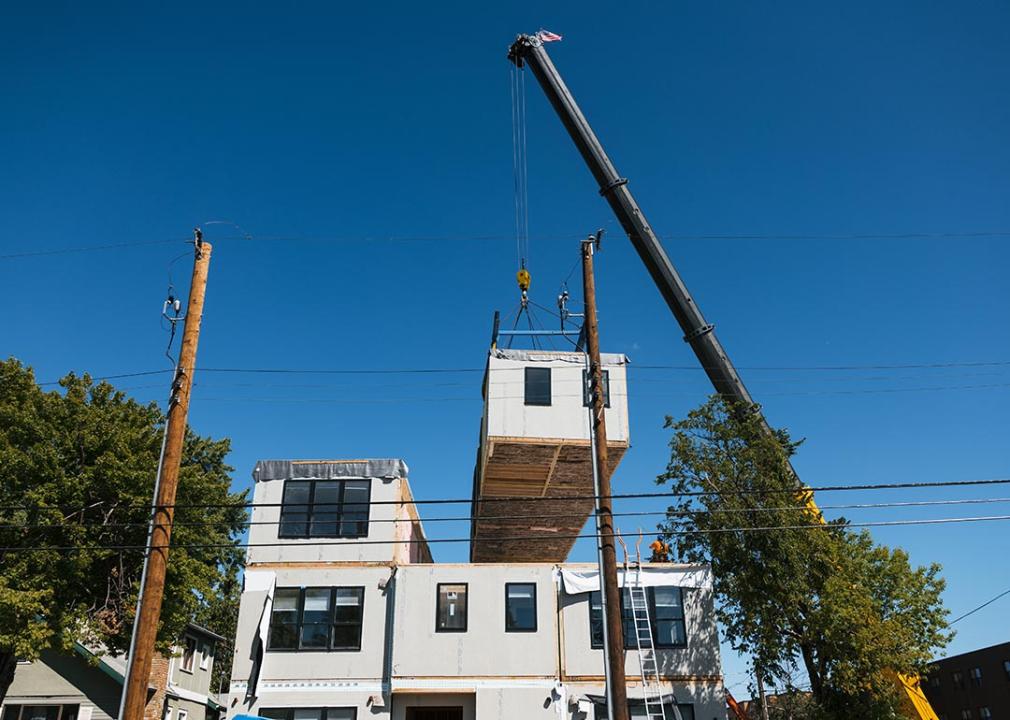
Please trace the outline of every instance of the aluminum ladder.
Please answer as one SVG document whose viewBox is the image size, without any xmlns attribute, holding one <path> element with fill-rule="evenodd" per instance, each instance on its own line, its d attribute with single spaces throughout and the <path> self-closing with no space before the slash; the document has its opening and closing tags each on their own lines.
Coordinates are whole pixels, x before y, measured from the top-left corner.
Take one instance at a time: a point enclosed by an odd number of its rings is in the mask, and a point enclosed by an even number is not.
<svg viewBox="0 0 1010 720">
<path fill-rule="evenodd" d="M 646 587 L 641 584 L 642 568 L 640 551 L 641 535 L 636 545 L 636 558 L 633 571 L 629 567 L 627 547 L 620 538 L 625 553 L 624 574 L 624 586 L 627 591 L 635 630 L 635 645 L 638 657 L 643 691 L 643 700 L 646 720 L 682 720 L 679 710 L 673 705 L 672 718 L 668 718 L 663 699 L 664 694 L 656 656 Z"/>
</svg>

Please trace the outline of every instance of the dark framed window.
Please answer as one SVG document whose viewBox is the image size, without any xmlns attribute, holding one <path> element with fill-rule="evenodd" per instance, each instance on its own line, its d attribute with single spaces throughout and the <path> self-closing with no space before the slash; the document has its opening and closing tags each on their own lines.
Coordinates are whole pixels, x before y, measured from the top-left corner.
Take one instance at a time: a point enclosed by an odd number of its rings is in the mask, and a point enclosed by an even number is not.
<svg viewBox="0 0 1010 720">
<path fill-rule="evenodd" d="M 646 708 L 644 704 L 641 700 L 636 701 L 631 700 L 628 704 L 630 718 L 651 718 L 646 712 Z M 678 703 L 677 708 L 680 713 L 681 720 L 695 720 L 693 704 L 682 703 Z M 672 702 L 663 704 L 664 717 L 669 718 L 675 718 Z M 603 720 L 607 720 L 610 714 L 605 706 L 597 716 Z"/>
<path fill-rule="evenodd" d="M 685 647 L 687 643 L 682 587 L 646 587 L 649 610 L 650 627 L 655 648 L 668 648 Z M 602 603 L 600 591 L 590 593 L 590 616 L 591 648 L 603 648 L 603 622 Z M 635 621 L 632 611 L 629 591 L 625 587 L 622 591 L 622 619 L 624 647 L 628 649 L 636 647 Z"/>
<path fill-rule="evenodd" d="M 258 711 L 258 716 L 274 720 L 356 720 L 356 707 L 332 707 L 298 708 L 284 707 L 286 708 L 263 708 Z"/>
<path fill-rule="evenodd" d="M 268 650 L 336 651 L 360 651 L 363 611 L 364 587 L 311 587 L 307 588 L 279 588 L 275 591 L 268 642 Z"/>
<path fill-rule="evenodd" d="M 941 679 L 939 675 L 933 675 L 929 676 L 929 683 L 931 687 L 935 688 L 939 688 L 941 685 Z"/>
<path fill-rule="evenodd" d="M 181 659 L 180 670 L 191 673 L 193 672 L 195 655 L 197 647 L 196 639 L 190 636 L 185 636 L 183 645 L 184 645 Z"/>
<path fill-rule="evenodd" d="M 582 373 L 583 385 L 583 407 L 589 407 L 591 399 L 590 392 L 590 377 L 587 370 L 583 369 Z M 602 372 L 602 378 L 604 405 L 607 408 L 611 408 L 609 378 L 609 371 L 604 369 Z"/>
<path fill-rule="evenodd" d="M 1010 660 L 1003 660 L 1003 668 L 1008 680 L 1010 680 Z"/>
<path fill-rule="evenodd" d="M 961 714 L 961 720 L 972 720 L 973 717 L 971 709 L 962 709 Z"/>
<path fill-rule="evenodd" d="M 969 678 L 972 686 L 976 687 L 980 687 L 982 683 L 982 671 L 980 667 L 975 667 L 970 670 Z"/>
<path fill-rule="evenodd" d="M 963 690 L 965 688 L 963 674 L 959 671 L 952 671 L 952 681 L 954 688 L 959 690 Z"/>
<path fill-rule="evenodd" d="M 278 536 L 282 538 L 335 537 L 366 537 L 368 533 L 370 486 L 370 480 L 286 480 L 284 487 Z"/>
<path fill-rule="evenodd" d="M 8 704 L 3 706 L 2 720 L 76 720 L 79 710 L 79 704 L 49 705 L 30 705 Z"/>
<path fill-rule="evenodd" d="M 505 583 L 505 632 L 537 632 L 537 599 L 535 583 Z"/>
<path fill-rule="evenodd" d="M 467 632 L 468 591 L 468 583 L 438 583 L 436 597 L 436 632 Z"/>
<path fill-rule="evenodd" d="M 551 377 L 551 368 L 525 367 L 524 404 L 530 406 L 550 406 L 552 402 Z"/>
<path fill-rule="evenodd" d="M 992 714 L 988 706 L 982 706 L 978 708 L 978 712 L 980 720 L 992 720 Z"/>
</svg>

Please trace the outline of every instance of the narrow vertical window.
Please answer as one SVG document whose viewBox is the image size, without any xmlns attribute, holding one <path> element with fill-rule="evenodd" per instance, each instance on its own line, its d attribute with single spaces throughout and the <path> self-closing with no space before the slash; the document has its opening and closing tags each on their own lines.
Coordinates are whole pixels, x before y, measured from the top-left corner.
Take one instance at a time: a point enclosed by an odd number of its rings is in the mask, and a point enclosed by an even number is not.
<svg viewBox="0 0 1010 720">
<path fill-rule="evenodd" d="M 194 661 L 194 657 L 196 653 L 196 640 L 193 638 L 188 636 L 184 638 L 184 646 L 181 663 L 181 670 L 191 673 L 193 671 Z"/>
<path fill-rule="evenodd" d="M 447 584 L 439 583 L 437 587 L 436 632 L 465 632 L 467 628 L 467 604 L 468 588 L 467 584 Z"/>
<path fill-rule="evenodd" d="M 506 595 L 506 609 L 505 626 L 506 632 L 535 632 L 537 628 L 536 601 L 536 585 L 532 583 L 506 583 L 505 589 Z"/>
<path fill-rule="evenodd" d="M 300 593 L 299 588 L 283 588 L 275 591 L 271 617 L 270 632 L 268 643 L 268 649 L 298 649 L 298 641 Z"/>
<path fill-rule="evenodd" d="M 683 603 L 683 593 L 680 587 L 661 586 L 652 588 L 650 594 L 654 642 L 656 647 L 680 647 L 687 644 L 685 617 Z"/>
<path fill-rule="evenodd" d="M 304 592 L 304 601 L 301 625 L 300 649 L 325 649 L 329 641 L 329 630 L 331 623 L 331 588 L 307 588 Z"/>
<path fill-rule="evenodd" d="M 975 687 L 980 687 L 982 683 L 982 671 L 980 667 L 973 667 L 970 672 L 970 676 L 971 684 Z"/>
<path fill-rule="evenodd" d="M 331 648 L 335 650 L 360 650 L 361 644 L 364 588 L 359 587 L 335 588 L 335 611 L 333 623 Z"/>
<path fill-rule="evenodd" d="M 550 406 L 552 402 L 551 377 L 551 368 L 525 367 L 525 376 L 524 404 L 530 406 Z"/>
</svg>

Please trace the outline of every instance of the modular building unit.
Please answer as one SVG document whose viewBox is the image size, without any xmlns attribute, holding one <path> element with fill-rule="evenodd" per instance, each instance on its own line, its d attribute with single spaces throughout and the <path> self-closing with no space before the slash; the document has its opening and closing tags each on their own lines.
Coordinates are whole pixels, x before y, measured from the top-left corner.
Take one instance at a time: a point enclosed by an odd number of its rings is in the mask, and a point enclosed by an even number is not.
<svg viewBox="0 0 1010 720">
<path fill-rule="evenodd" d="M 472 562 L 563 562 L 594 507 L 589 401 L 586 379 L 586 357 L 585 353 L 495 349 L 490 352 L 484 384 L 484 409 L 474 481 L 471 556 Z M 609 452 L 609 471 L 613 473 L 630 444 L 627 401 L 626 356 L 619 354 L 604 354 L 601 359 L 604 370 L 605 417 Z"/>
</svg>

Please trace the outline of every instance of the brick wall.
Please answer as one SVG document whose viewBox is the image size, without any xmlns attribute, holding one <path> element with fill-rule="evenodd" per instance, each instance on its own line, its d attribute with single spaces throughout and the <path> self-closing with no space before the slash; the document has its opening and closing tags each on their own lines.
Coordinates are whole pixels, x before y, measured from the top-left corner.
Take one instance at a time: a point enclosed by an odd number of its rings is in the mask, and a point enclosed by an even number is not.
<svg viewBox="0 0 1010 720">
<path fill-rule="evenodd" d="M 162 720 L 163 716 L 166 691 L 169 677 L 169 659 L 157 652 L 153 657 L 151 671 L 149 678 L 149 685 L 154 687 L 155 691 L 149 698 L 144 710 L 144 720 Z"/>
</svg>

